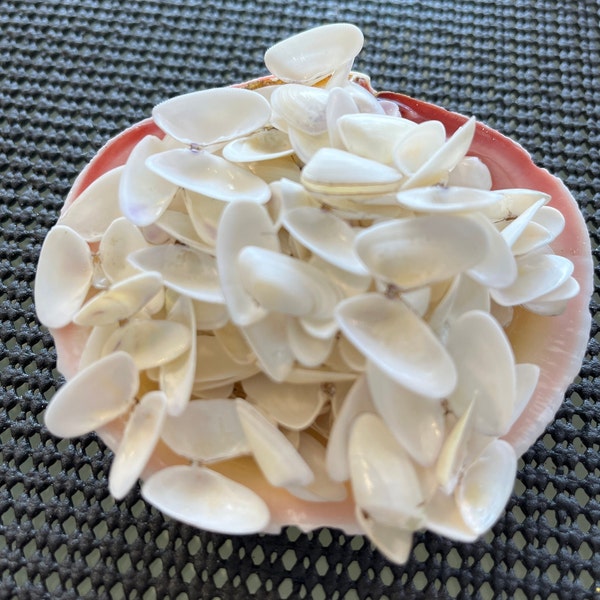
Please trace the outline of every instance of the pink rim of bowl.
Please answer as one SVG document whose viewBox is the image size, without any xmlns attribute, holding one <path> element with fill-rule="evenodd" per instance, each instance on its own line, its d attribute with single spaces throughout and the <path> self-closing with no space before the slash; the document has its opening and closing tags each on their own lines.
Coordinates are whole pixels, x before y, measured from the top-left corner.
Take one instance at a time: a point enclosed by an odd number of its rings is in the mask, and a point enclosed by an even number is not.
<svg viewBox="0 0 600 600">
<path fill-rule="evenodd" d="M 521 309 L 515 310 L 515 317 L 508 331 L 517 361 L 538 364 L 541 370 L 539 382 L 533 397 L 524 412 L 505 437 L 520 456 L 535 442 L 555 416 L 568 387 L 578 374 L 586 351 L 591 323 L 589 303 L 593 288 L 593 264 L 588 230 L 577 203 L 562 182 L 547 171 L 536 166 L 529 155 L 519 144 L 479 122 L 469 155 L 481 158 L 492 172 L 493 189 L 512 188 L 526 188 L 540 190 L 553 196 L 550 204 L 562 212 L 566 220 L 565 229 L 552 245 L 554 252 L 570 259 L 574 264 L 574 276 L 580 285 L 580 292 L 559 317 L 542 317 Z M 342 529 L 349 533 L 360 533 L 355 518 L 351 490 L 344 502 L 313 503 L 298 499 L 284 490 L 269 485 L 251 459 L 243 458 L 210 466 L 258 492 L 271 509 L 271 519 L 267 532 L 277 532 L 285 525 L 294 525 L 305 531 L 325 526 Z M 96 179 L 106 172 L 125 163 L 134 146 L 146 135 L 164 136 L 162 132 L 150 118 L 132 126 L 107 142 L 78 176 L 65 202 L 65 209 Z M 435 119 L 444 123 L 449 136 L 468 118 L 428 103 L 393 92 L 380 92 L 377 97 L 397 103 L 403 116 L 417 122 Z M 72 325 L 52 331 L 57 351 L 59 369 L 68 380 L 77 372 L 79 358 L 90 329 Z M 187 462 L 160 443 L 144 471 L 144 478 L 167 466 Z M 97 432 L 106 444 L 114 450 L 118 445 L 124 424 L 120 420 L 107 425 Z M 240 85 L 253 88 L 274 83 L 273 77 L 266 77 Z M 359 83 L 373 92 L 367 81 L 358 78 Z"/>
</svg>

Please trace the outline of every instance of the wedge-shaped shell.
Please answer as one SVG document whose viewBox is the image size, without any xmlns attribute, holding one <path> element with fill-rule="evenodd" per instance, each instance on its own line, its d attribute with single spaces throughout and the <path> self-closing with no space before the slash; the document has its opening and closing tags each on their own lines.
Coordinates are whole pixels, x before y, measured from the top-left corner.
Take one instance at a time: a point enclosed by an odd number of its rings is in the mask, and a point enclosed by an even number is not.
<svg viewBox="0 0 600 600">
<path fill-rule="evenodd" d="M 530 189 L 514 188 L 497 190 L 503 194 L 503 200 L 500 202 L 481 209 L 484 214 L 494 222 L 499 222 L 507 220 L 513 220 L 541 199 L 546 203 L 550 200 L 550 195 L 540 191 Z"/>
<path fill-rule="evenodd" d="M 197 337 L 197 357 L 195 369 L 195 382 L 204 384 L 207 387 L 214 387 L 230 380 L 237 381 L 253 375 L 258 371 L 259 368 L 250 363 L 242 364 L 232 359 L 220 342 L 218 338 L 210 335 L 202 335 Z"/>
<path fill-rule="evenodd" d="M 104 425 L 126 412 L 132 404 L 137 393 L 139 382 L 138 369 L 130 356 L 124 352 L 117 352 L 94 363 L 80 372 L 56 393 L 47 408 L 44 417 L 46 427 L 54 435 L 62 437 L 75 437 L 83 435 Z"/>
<path fill-rule="evenodd" d="M 302 172 L 301 181 L 309 191 L 331 195 L 370 196 L 377 196 L 396 191 L 399 187 L 402 176 L 396 169 L 384 164 L 337 149 L 331 148 L 321 148 L 305 166 Z"/>
<path fill-rule="evenodd" d="M 368 272 L 358 257 L 354 249 L 354 241 L 356 234 L 352 227 L 343 220 L 327 211 L 312 207 L 300 207 L 285 212 L 282 219 L 284 227 L 293 235 L 295 239 L 322 259 L 345 271 L 364 277 Z"/>
<path fill-rule="evenodd" d="M 492 298 L 499 304 L 505 306 L 513 306 L 530 302 L 555 290 L 567 281 L 573 272 L 573 263 L 567 258 L 561 256 L 535 253 L 522 256 L 517 259 L 518 276 L 515 282 L 510 286 L 500 289 L 491 290 Z"/>
<path fill-rule="evenodd" d="M 367 379 L 374 406 L 396 439 L 400 443 L 416 462 L 426 467 L 434 464 L 444 440 L 445 428 L 444 409 L 440 401 L 424 397 L 408 390 L 389 377 L 372 363 L 367 363 Z"/>
<path fill-rule="evenodd" d="M 373 274 L 388 282 L 393 283 L 403 290 L 411 289 L 448 279 L 474 266 L 486 252 L 488 244 L 486 233 L 480 224 L 473 220 L 463 216 L 453 215 L 432 215 L 409 219 L 400 219 L 376 224 L 356 236 L 356 250 L 360 258 Z"/>
<path fill-rule="evenodd" d="M 139 311 L 145 306 L 161 291 L 163 283 L 159 273 L 145 272 L 134 276 L 117 283 L 107 290 L 96 295 L 83 306 L 74 317 L 73 321 L 79 325 L 92 326 L 106 325 L 118 321 L 128 319 Z"/>
<path fill-rule="evenodd" d="M 198 251 L 213 255 L 215 254 L 214 243 L 208 243 L 200 238 L 192 220 L 187 213 L 171 210 L 166 210 L 156 222 L 156 225 L 168 234 L 173 239 Z"/>
<path fill-rule="evenodd" d="M 379 416 L 371 414 L 362 414 L 356 418 L 350 434 L 349 447 L 349 458 L 352 487 L 356 503 L 360 508 L 378 521 L 394 523 L 411 529 L 419 523 L 422 515 L 423 494 L 416 470 L 408 454 L 397 441 Z"/>
<path fill-rule="evenodd" d="M 176 358 L 190 347 L 190 337 L 189 332 L 185 326 L 179 323 L 163 320 L 136 319 L 129 322 L 114 332 L 105 343 L 103 350 L 104 355 L 119 351 L 123 351 L 130 354 L 139 370 L 143 370 L 162 365 Z"/>
<path fill-rule="evenodd" d="M 116 219 L 122 216 L 119 205 L 119 185 L 124 167 L 118 167 L 105 173 L 88 186 L 76 199 L 59 218 L 58 224 L 72 228 L 88 242 L 94 242 L 99 241 L 111 223 Z"/>
<path fill-rule="evenodd" d="M 431 186 L 404 190 L 397 193 L 396 198 L 401 205 L 418 212 L 441 213 L 454 213 L 479 210 L 482 206 L 487 206 L 501 201 L 503 197 L 502 193 L 473 188 L 450 186 Z"/>
<path fill-rule="evenodd" d="M 108 339 L 118 328 L 121 325 L 117 322 L 104 326 L 94 327 L 89 334 L 79 360 L 78 370 L 82 370 L 103 357 L 103 349 Z"/>
<path fill-rule="evenodd" d="M 248 534 L 260 532 L 268 525 L 270 518 L 269 509 L 263 500 L 255 493 L 248 488 L 210 469 L 201 467 L 178 465 L 158 471 L 147 480 L 142 487 L 142 496 L 151 504 L 168 516 L 195 527 L 224 534 Z"/>
<path fill-rule="evenodd" d="M 456 503 L 462 517 L 467 525 L 477 534 L 481 534 L 488 530 L 498 519 L 505 507 L 512 492 L 517 469 L 517 459 L 513 446 L 502 440 L 496 440 L 491 442 L 475 462 L 467 468 L 456 490 Z"/>
<path fill-rule="evenodd" d="M 429 500 L 425 508 L 425 525 L 428 530 L 452 540 L 469 543 L 474 541 L 480 536 L 471 529 L 464 520 L 456 504 L 454 494 L 446 494 L 440 490 Z"/>
<path fill-rule="evenodd" d="M 492 180 L 490 171 L 486 164 L 478 157 L 466 156 L 451 171 L 448 178 L 447 185 L 452 186 L 467 187 L 471 187 L 483 190 L 490 190 L 492 187 Z"/>
<path fill-rule="evenodd" d="M 288 135 L 295 154 L 304 165 L 309 162 L 317 152 L 323 148 L 330 146 L 330 140 L 328 132 L 312 135 L 290 126 L 288 129 Z M 301 173 L 298 179 L 301 180 Z"/>
<path fill-rule="evenodd" d="M 304 133 L 313 136 L 327 133 L 327 127 L 326 108 L 329 95 L 327 91 L 319 88 L 291 83 L 280 87 L 274 92 L 271 98 L 271 103 L 276 119 L 283 119 L 287 126 Z"/>
<path fill-rule="evenodd" d="M 143 271 L 154 271 L 160 273 L 166 287 L 194 299 L 218 304 L 222 304 L 224 300 L 220 287 L 219 277 L 215 258 L 182 245 L 161 245 L 138 250 L 129 255 L 128 259 L 132 265 Z"/>
<path fill-rule="evenodd" d="M 167 412 L 172 415 L 177 415 L 181 413 L 190 399 L 194 382 L 195 369 L 197 360 L 196 355 L 196 328 L 195 313 L 192 300 L 185 296 L 180 296 L 168 313 L 168 320 L 182 324 L 187 329 L 190 342 L 188 349 L 173 360 L 168 362 L 161 366 L 159 376 L 160 388 L 165 394 L 167 398 Z"/>
<path fill-rule="evenodd" d="M 260 411 L 244 400 L 236 400 L 238 414 L 244 431 L 253 455 L 261 470 L 271 485 L 278 487 L 301 486 L 306 486 L 314 481 L 314 475 L 311 469 L 292 444 L 280 430 L 264 417 Z"/>
<path fill-rule="evenodd" d="M 219 200 L 200 194 L 185 190 L 184 193 L 184 200 L 188 215 L 196 232 L 200 239 L 208 245 L 213 247 L 216 245 L 217 233 L 220 219 L 224 209 L 227 204 Z"/>
<path fill-rule="evenodd" d="M 243 381 L 243 388 L 247 395 L 257 406 L 285 428 L 293 430 L 303 430 L 310 426 L 322 410 L 326 397 L 322 392 L 320 383 L 306 384 L 277 383 L 261 373 Z"/>
<path fill-rule="evenodd" d="M 351 94 L 343 86 L 330 88 L 326 111 L 327 131 L 329 136 L 330 146 L 336 148 L 344 149 L 344 145 L 341 138 L 337 124 L 338 120 L 345 115 L 356 114 L 360 111 Z"/>
<path fill-rule="evenodd" d="M 325 465 L 325 458 L 326 448 L 309 433 L 301 432 L 299 438 L 298 451 L 310 468 L 314 475 L 314 480 L 305 487 L 293 486 L 288 487 L 287 490 L 297 497 L 314 502 L 340 502 L 346 499 L 347 495 L 346 486 L 341 483 L 331 480 L 327 473 Z"/>
<path fill-rule="evenodd" d="M 211 330 L 223 327 L 229 322 L 229 315 L 225 305 L 206 302 L 198 300 L 192 300 L 195 314 L 196 326 L 197 330 Z"/>
<path fill-rule="evenodd" d="M 301 317 L 309 316 L 318 319 L 331 318 L 335 306 L 342 296 L 338 289 L 314 266 L 280 253 L 254 246 L 247 246 L 238 255 L 238 267 L 244 288 L 258 303 L 268 311 L 274 311 Z"/>
<path fill-rule="evenodd" d="M 383 555 L 389 560 L 398 565 L 406 563 L 410 555 L 413 542 L 413 531 L 396 527 L 390 524 L 377 521 L 368 516 L 358 507 L 356 507 L 356 517 L 357 521 L 368 538 Z"/>
<path fill-rule="evenodd" d="M 207 152 L 184 149 L 176 149 L 150 156 L 146 161 L 147 167 L 153 172 L 170 182 L 193 192 L 197 192 L 218 200 L 229 202 L 241 200 L 249 200 L 258 203 L 266 203 L 270 196 L 268 185 L 262 180 L 243 168 L 220 157 Z"/>
<path fill-rule="evenodd" d="M 34 300 L 38 318 L 43 325 L 53 328 L 60 328 L 69 324 L 84 302 L 91 284 L 94 271 L 93 260 L 89 246 L 79 234 L 69 227 L 58 225 L 50 230 L 44 241 L 39 258 L 34 288 Z"/>
<path fill-rule="evenodd" d="M 335 23 L 314 28 L 300 33 L 276 44 L 265 52 L 264 61 L 269 71 L 283 81 L 311 84 L 331 74 L 344 64 L 352 62 L 363 46 L 364 38 L 362 32 L 354 25 L 347 23 Z"/>
<path fill-rule="evenodd" d="M 335 340 L 334 336 L 327 338 L 321 338 L 310 335 L 301 324 L 298 319 L 291 318 L 287 320 L 287 337 L 290 348 L 296 360 L 302 365 L 306 367 L 317 367 L 324 363 L 331 351 Z"/>
<path fill-rule="evenodd" d="M 129 156 L 121 177 L 119 188 L 119 205 L 122 213 L 133 223 L 138 226 L 146 226 L 156 221 L 167 208 L 171 202 L 177 190 L 177 186 L 154 173 L 146 167 L 145 161 L 150 156 L 164 151 L 169 147 L 166 143 L 155 136 L 150 135 L 143 138 L 134 148 Z"/>
<path fill-rule="evenodd" d="M 401 118 L 377 114 L 359 113 L 344 115 L 337 120 L 337 127 L 342 141 L 346 150 L 354 154 L 382 163 L 393 165 L 393 151 L 398 139 L 416 126 L 413 122 Z"/>
<path fill-rule="evenodd" d="M 103 271 L 107 278 L 113 283 L 135 275 L 139 272 L 127 259 L 128 255 L 140 249 L 148 247 L 148 243 L 139 228 L 123 216 L 112 222 L 101 239 L 98 252 Z"/>
<path fill-rule="evenodd" d="M 336 310 L 336 317 L 344 334 L 360 351 L 380 369 L 395 381 L 415 393 L 432 398 L 442 398 L 450 394 L 456 385 L 456 370 L 449 354 L 424 321 L 417 316 L 407 305 L 400 301 L 389 300 L 378 294 L 372 293 L 353 297 L 340 303 Z"/>
<path fill-rule="evenodd" d="M 223 142 L 246 135 L 262 127 L 268 122 L 270 115 L 269 103 L 259 93 L 245 89 L 228 87 L 197 91 L 172 98 L 155 106 L 152 112 L 153 119 L 160 128 L 177 140 L 189 145 L 206 146 Z"/>
<path fill-rule="evenodd" d="M 510 222 L 502 230 L 501 234 L 507 244 L 511 247 L 515 244 L 535 215 L 544 205 L 546 201 L 544 197 L 535 202 Z"/>
<path fill-rule="evenodd" d="M 120 443 L 116 451 L 109 474 L 109 490 L 112 496 L 117 500 L 121 499 L 128 493 L 142 473 L 158 441 L 161 429 L 165 418 L 167 400 L 164 393 L 160 391 L 152 391 L 143 396 L 130 415 Z"/>
<path fill-rule="evenodd" d="M 208 463 L 224 460 L 249 453 L 250 449 L 240 422 L 234 400 L 221 399 L 191 401 L 179 416 L 167 416 L 162 432 L 162 439 L 168 446 L 178 454 L 193 461 Z"/>
<path fill-rule="evenodd" d="M 245 289 L 242 280 L 242 274 L 239 268 L 238 257 L 243 248 L 247 246 L 257 246 L 278 252 L 280 247 L 276 231 L 265 208 L 250 202 L 236 202 L 228 205 L 223 212 L 219 225 L 217 241 L 217 257 L 218 273 L 223 293 L 233 322 L 240 326 L 247 326 L 264 317 L 266 312 Z"/>
<path fill-rule="evenodd" d="M 290 143 L 288 135 L 284 132 L 273 128 L 268 128 L 255 132 L 249 136 L 237 139 L 230 142 L 223 148 L 222 153 L 223 157 L 229 161 L 246 163 L 250 162 L 271 160 L 293 154 L 293 149 Z"/>
<path fill-rule="evenodd" d="M 224 351 L 233 361 L 241 365 L 247 365 L 255 362 L 255 357 L 244 336 L 240 329 L 229 321 L 221 327 L 213 329 L 213 333 Z"/>
<path fill-rule="evenodd" d="M 498 436 L 505 434 L 510 424 L 516 401 L 516 381 L 514 355 L 509 341 L 503 330 L 490 314 L 479 311 L 471 311 L 458 318 L 451 323 L 448 334 L 447 347 L 454 360 L 458 374 L 458 385 L 448 398 L 450 408 L 458 415 L 463 414 L 474 401 L 474 427 L 481 433 Z"/>
<path fill-rule="evenodd" d="M 428 160 L 433 155 L 444 145 L 446 138 L 446 132 L 442 123 L 435 120 L 429 120 L 419 124 L 413 128 L 409 128 L 397 142 L 393 150 L 393 160 L 396 167 L 401 172 L 406 175 L 411 175 L 418 171 Z"/>
</svg>

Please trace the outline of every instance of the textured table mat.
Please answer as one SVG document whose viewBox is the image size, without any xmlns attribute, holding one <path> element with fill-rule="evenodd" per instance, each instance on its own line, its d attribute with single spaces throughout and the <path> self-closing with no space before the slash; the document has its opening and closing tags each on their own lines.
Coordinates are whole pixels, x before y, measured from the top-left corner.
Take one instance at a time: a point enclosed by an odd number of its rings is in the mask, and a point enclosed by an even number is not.
<svg viewBox="0 0 600 600">
<path fill-rule="evenodd" d="M 165 518 L 141 499 L 138 487 L 121 503 L 109 498 L 106 481 L 111 454 L 95 436 L 58 441 L 43 426 L 43 409 L 61 381 L 55 369 L 55 353 L 51 337 L 36 321 L 31 291 L 40 245 L 77 173 L 108 138 L 149 114 L 153 104 L 179 93 L 236 82 L 263 74 L 262 53 L 271 43 L 310 26 L 341 20 L 355 22 L 364 32 L 367 44 L 355 67 L 371 75 L 375 88 L 401 91 L 476 117 L 519 141 L 531 151 L 537 163 L 565 179 L 587 220 L 596 256 L 600 205 L 600 45 L 599 6 L 596 0 L 488 0 L 457 2 L 438 0 L 303 2 L 248 0 L 159 1 L 3 0 L 0 4 L 0 268 L 2 276 L 0 291 L 0 598 L 311 598 L 315 599 L 418 598 L 600 598 L 600 489 L 598 349 L 598 294 L 590 306 L 595 318 L 581 377 L 570 387 L 556 420 L 521 461 L 514 494 L 496 527 L 477 544 L 455 544 L 431 534 L 418 534 L 412 558 L 405 566 L 392 566 L 361 537 L 350 537 L 329 529 L 303 534 L 292 528 L 277 535 L 233 538 L 199 531 Z"/>
</svg>

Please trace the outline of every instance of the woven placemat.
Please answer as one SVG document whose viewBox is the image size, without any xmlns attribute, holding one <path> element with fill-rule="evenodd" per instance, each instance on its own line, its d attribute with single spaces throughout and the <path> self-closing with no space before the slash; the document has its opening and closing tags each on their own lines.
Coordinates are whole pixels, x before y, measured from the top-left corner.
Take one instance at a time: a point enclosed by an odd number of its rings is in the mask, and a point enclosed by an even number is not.
<svg viewBox="0 0 600 600">
<path fill-rule="evenodd" d="M 600 177 L 600 36 L 598 3 L 593 0 L 487 0 L 456 2 L 437 0 L 310 2 L 221 0 L 180 1 L 3 0 L 0 4 L 0 268 L 2 276 L 0 291 L 0 598 L 311 598 L 315 599 L 420 598 L 600 598 L 600 419 L 598 373 L 598 294 L 592 300 L 594 323 L 581 376 L 569 389 L 556 421 L 522 459 L 513 497 L 493 531 L 475 544 L 453 543 L 428 533 L 417 535 L 414 552 L 406 566 L 392 566 L 364 539 L 325 529 L 305 535 L 292 527 L 275 536 L 230 537 L 198 531 L 163 517 L 141 499 L 138 487 L 120 503 L 109 498 L 106 481 L 111 454 L 95 436 L 58 441 L 43 426 L 43 409 L 62 380 L 55 369 L 55 351 L 51 337 L 36 321 L 31 290 L 41 243 L 77 173 L 108 138 L 149 114 L 153 104 L 179 93 L 236 82 L 264 74 L 262 54 L 271 43 L 303 29 L 327 22 L 346 20 L 356 23 L 365 33 L 366 46 L 354 66 L 371 75 L 375 88 L 399 91 L 472 115 L 514 138 L 531 151 L 536 162 L 564 179 L 586 218 L 597 257 Z"/>
</svg>

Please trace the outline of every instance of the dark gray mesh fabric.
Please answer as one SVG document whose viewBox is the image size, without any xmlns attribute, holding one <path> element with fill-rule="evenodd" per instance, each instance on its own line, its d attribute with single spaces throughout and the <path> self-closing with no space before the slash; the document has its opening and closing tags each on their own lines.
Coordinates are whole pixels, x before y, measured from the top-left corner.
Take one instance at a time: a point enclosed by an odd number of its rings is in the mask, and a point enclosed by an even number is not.
<svg viewBox="0 0 600 600">
<path fill-rule="evenodd" d="M 228 84 L 263 74 L 262 53 L 272 42 L 310 26 L 344 19 L 358 24 L 365 33 L 366 45 L 355 67 L 371 75 L 375 88 L 396 90 L 473 115 L 516 139 L 532 152 L 535 161 L 563 178 L 574 194 L 588 223 L 596 256 L 600 216 L 600 45 L 599 6 L 596 0 L 470 0 L 339 1 L 195 0 L 102 0 L 3 0 L 0 4 L 0 268 L 2 276 L 0 291 L 0 598 L 311 598 L 315 599 L 418 598 L 600 598 L 600 419 L 598 373 L 598 294 L 590 307 L 596 317 L 580 379 L 570 388 L 556 421 L 522 459 L 514 494 L 501 520 L 482 541 L 472 544 L 452 543 L 431 534 L 418 535 L 411 560 L 404 566 L 391 565 L 363 539 L 327 529 L 305 535 L 292 528 L 277 535 L 233 538 L 202 532 L 167 519 L 141 500 L 138 487 L 122 502 L 113 502 L 106 490 L 110 453 L 94 435 L 70 441 L 52 438 L 41 423 L 45 405 L 61 381 L 54 368 L 55 353 L 51 337 L 36 321 L 31 291 L 39 249 L 76 174 L 108 138 L 149 114 L 153 104 L 185 91 Z"/>
</svg>

